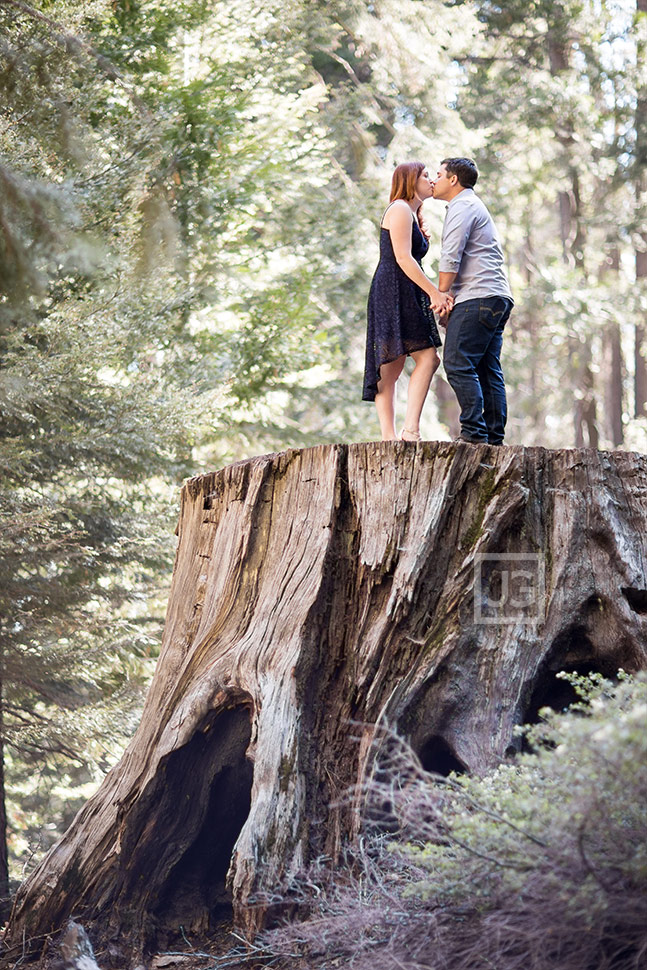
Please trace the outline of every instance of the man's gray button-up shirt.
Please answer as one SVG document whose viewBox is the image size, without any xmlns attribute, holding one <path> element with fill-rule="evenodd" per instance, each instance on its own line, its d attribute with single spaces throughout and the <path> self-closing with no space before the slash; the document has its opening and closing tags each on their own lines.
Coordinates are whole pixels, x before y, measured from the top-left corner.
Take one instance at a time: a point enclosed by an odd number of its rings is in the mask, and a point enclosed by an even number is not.
<svg viewBox="0 0 647 970">
<path fill-rule="evenodd" d="M 513 299 L 504 269 L 504 258 L 494 223 L 486 207 L 471 188 L 465 188 L 448 205 L 442 236 L 439 271 L 458 274 L 451 289 L 457 303 L 478 297 L 502 296 Z"/>
</svg>

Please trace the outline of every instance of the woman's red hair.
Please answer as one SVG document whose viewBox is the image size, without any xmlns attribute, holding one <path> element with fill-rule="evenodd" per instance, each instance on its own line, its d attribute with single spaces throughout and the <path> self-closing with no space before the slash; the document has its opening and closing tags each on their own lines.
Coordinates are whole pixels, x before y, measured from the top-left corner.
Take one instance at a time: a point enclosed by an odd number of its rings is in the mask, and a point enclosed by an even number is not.
<svg viewBox="0 0 647 970">
<path fill-rule="evenodd" d="M 411 161 L 399 165 L 394 169 L 391 186 L 390 203 L 397 199 L 402 199 L 406 201 L 414 200 L 418 180 L 427 166 L 419 161 Z M 425 238 L 429 239 L 429 234 L 423 224 L 420 207 L 417 214 L 418 223 Z"/>
</svg>

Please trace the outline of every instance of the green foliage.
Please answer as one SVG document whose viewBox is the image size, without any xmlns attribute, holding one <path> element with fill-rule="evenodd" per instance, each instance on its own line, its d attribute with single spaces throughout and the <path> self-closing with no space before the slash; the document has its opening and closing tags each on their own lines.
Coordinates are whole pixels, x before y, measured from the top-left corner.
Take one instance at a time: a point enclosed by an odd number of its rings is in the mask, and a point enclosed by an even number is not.
<svg viewBox="0 0 647 970">
<path fill-rule="evenodd" d="M 328 415 L 341 438 L 351 413 L 352 387 L 337 379 L 355 302 L 342 318 L 333 304 L 348 301 L 347 281 L 355 279 L 357 300 L 364 301 L 364 276 L 351 255 L 340 260 L 339 239 L 352 237 L 344 212 L 353 189 L 329 162 L 334 146 L 317 116 L 326 93 L 289 26 L 304 21 L 303 4 L 267 4 L 262 17 L 242 2 L 216 6 L 182 3 L 54 0 L 42 16 L 21 5 L 1 4 L 0 89 L 5 105 L 0 133 L 0 320 L 1 694 L 13 857 L 23 863 L 36 834 L 35 805 L 50 819 L 49 841 L 70 814 L 46 778 L 94 778 L 113 761 L 128 735 L 157 647 L 161 611 L 156 598 L 169 578 L 173 516 L 169 494 L 183 475 L 259 449 L 319 441 Z M 15 803 L 25 797 L 33 808 L 29 818 Z"/>
<path fill-rule="evenodd" d="M 400 966 L 409 970 L 451 966 L 453 970 L 520 969 L 543 970 L 601 967 L 638 970 L 647 945 L 647 736 L 644 728 L 647 711 L 647 678 L 622 676 L 617 686 L 595 674 L 589 678 L 567 675 L 583 699 L 564 714 L 545 709 L 544 721 L 527 732 L 535 750 L 485 776 L 438 779 L 423 774 L 403 747 L 391 747 L 391 766 L 381 765 L 381 781 L 370 788 L 376 808 L 388 803 L 392 828 L 394 816 L 401 825 L 398 839 L 374 833 L 351 861 L 348 873 L 336 872 L 315 898 L 307 891 L 307 904 L 316 911 L 306 922 L 269 934 L 269 947 L 275 955 L 300 949 L 313 968 L 333 967 L 341 960 L 361 969 Z"/>
<path fill-rule="evenodd" d="M 110 765 L 131 731 L 157 648 L 161 617 L 156 588 L 170 573 L 173 517 L 168 490 L 190 466 L 190 446 L 196 435 L 197 394 L 176 345 L 189 302 L 186 282 L 175 267 L 180 246 L 178 220 L 156 176 L 166 149 L 164 133 L 102 55 L 58 27 L 3 5 L 3 66 L 0 83 L 7 98 L 2 135 L 4 193 L 0 202 L 0 276 L 6 281 L 0 301 L 0 446 L 1 450 L 0 629 L 3 736 L 9 791 L 17 799 L 26 778 L 31 806 L 39 802 L 55 831 L 60 831 L 47 777 L 95 777 Z M 19 858 L 35 834 L 19 809 L 10 818 L 10 843 Z M 108 3 L 85 6 L 86 13 L 106 13 Z M 65 5 L 49 4 L 51 15 L 69 12 Z"/>
<path fill-rule="evenodd" d="M 412 850 L 429 875 L 415 889 L 443 904 L 446 900 L 462 901 L 484 913 L 493 906 L 506 906 L 512 914 L 515 898 L 532 898 L 539 927 L 542 909 L 555 921 L 562 905 L 580 930 L 616 919 L 617 894 L 627 893 L 628 914 L 634 897 L 644 891 L 647 879 L 647 855 L 644 838 L 647 831 L 647 739 L 643 730 L 647 704 L 647 679 L 623 677 L 617 687 L 595 674 L 588 677 L 565 675 L 584 699 L 562 714 L 544 708 L 542 723 L 524 731 L 535 751 L 514 763 L 503 765 L 487 778 L 459 777 L 443 804 L 443 829 L 451 845 L 432 845 Z"/>
<path fill-rule="evenodd" d="M 482 28 L 472 51 L 459 55 L 464 71 L 457 107 L 467 124 L 484 132 L 475 154 L 504 238 L 517 303 L 511 326 L 506 373 L 511 392 L 511 440 L 562 447 L 570 424 L 573 444 L 607 446 L 620 443 L 609 428 L 609 410 L 617 411 L 630 447 L 645 448 L 642 425 L 630 416 L 639 407 L 632 384 L 632 345 L 640 318 L 632 306 L 641 289 L 634 283 L 635 242 L 626 232 L 640 211 L 635 196 L 632 141 L 638 120 L 637 75 L 632 63 L 639 39 L 632 29 L 632 5 L 621 2 L 546 2 L 527 4 L 474 3 Z M 617 330 L 622 347 L 623 367 L 612 372 L 609 362 L 609 339 Z M 470 3 L 455 5 L 465 11 Z"/>
</svg>

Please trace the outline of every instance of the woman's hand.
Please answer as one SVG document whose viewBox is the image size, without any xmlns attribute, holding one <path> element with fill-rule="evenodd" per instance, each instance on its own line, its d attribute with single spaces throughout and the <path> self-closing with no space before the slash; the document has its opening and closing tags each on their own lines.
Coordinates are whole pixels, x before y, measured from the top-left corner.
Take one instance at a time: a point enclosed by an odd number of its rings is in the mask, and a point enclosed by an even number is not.
<svg viewBox="0 0 647 970">
<path fill-rule="evenodd" d="M 449 292 L 445 293 L 440 291 L 434 287 L 434 291 L 430 296 L 430 301 L 432 309 L 441 316 L 447 316 L 453 308 L 454 300 L 453 296 Z"/>
</svg>

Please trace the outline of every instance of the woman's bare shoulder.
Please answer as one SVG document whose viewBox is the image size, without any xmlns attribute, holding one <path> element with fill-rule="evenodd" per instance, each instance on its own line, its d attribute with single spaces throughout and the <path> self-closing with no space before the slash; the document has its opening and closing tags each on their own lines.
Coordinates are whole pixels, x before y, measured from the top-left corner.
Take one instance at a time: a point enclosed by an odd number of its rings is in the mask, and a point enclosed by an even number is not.
<svg viewBox="0 0 647 970">
<path fill-rule="evenodd" d="M 385 211 L 381 224 L 383 228 L 389 229 L 404 225 L 408 225 L 412 219 L 412 212 L 408 203 L 403 199 L 398 199 L 393 201 Z"/>
</svg>

